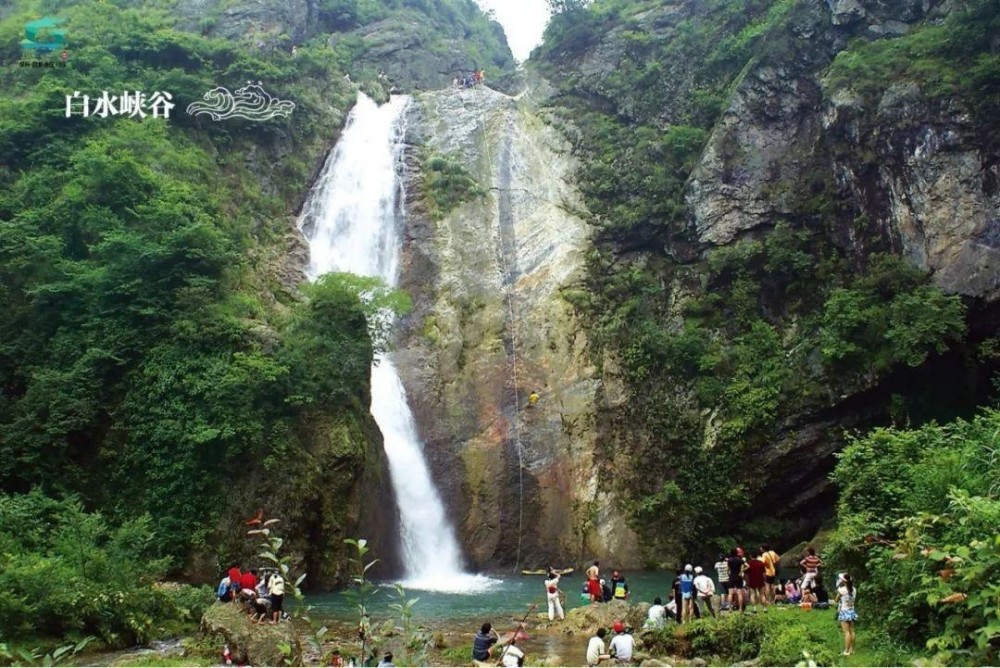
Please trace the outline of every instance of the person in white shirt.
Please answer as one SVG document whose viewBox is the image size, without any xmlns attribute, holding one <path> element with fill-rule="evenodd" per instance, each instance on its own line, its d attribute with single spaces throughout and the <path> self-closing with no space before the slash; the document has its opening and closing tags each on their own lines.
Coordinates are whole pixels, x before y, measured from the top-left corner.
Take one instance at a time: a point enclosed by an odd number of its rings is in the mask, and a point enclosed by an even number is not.
<svg viewBox="0 0 1000 668">
<path fill-rule="evenodd" d="M 600 628 L 594 637 L 590 638 L 588 645 L 586 656 L 587 663 L 590 668 L 596 666 L 603 660 L 611 659 L 610 655 L 606 653 L 606 649 L 604 639 L 606 632 L 604 628 Z"/>
<path fill-rule="evenodd" d="M 548 605 L 548 617 L 550 621 L 554 620 L 557 614 L 560 620 L 564 620 L 565 616 L 560 597 L 561 593 L 559 587 L 560 574 L 553 570 L 549 570 L 548 579 L 544 583 Z"/>
<path fill-rule="evenodd" d="M 501 655 L 501 665 L 505 668 L 517 668 L 523 665 L 525 654 L 519 648 L 515 646 L 516 638 L 516 634 L 512 634 L 507 645 Z"/>
<path fill-rule="evenodd" d="M 628 631 L 620 620 L 614 623 L 613 628 L 616 634 L 609 646 L 609 653 L 615 661 L 617 665 L 631 665 L 631 661 L 634 648 L 634 638 Z"/>
<path fill-rule="evenodd" d="M 661 628 L 664 624 L 666 617 L 666 608 L 663 606 L 661 597 L 656 597 L 653 604 L 648 611 L 648 616 L 643 628 Z"/>
<path fill-rule="evenodd" d="M 271 624 L 277 624 L 280 620 L 283 610 L 284 586 L 284 581 L 282 577 L 279 573 L 274 573 L 268 582 L 268 592 L 272 604 L 271 609 L 272 619 Z"/>
<path fill-rule="evenodd" d="M 697 599 L 699 603 L 704 603 L 707 607 L 710 614 L 714 617 L 716 616 L 713 606 L 712 600 L 715 593 L 715 586 L 713 580 L 703 573 L 703 569 L 699 566 L 694 569 L 696 576 L 693 583 L 697 594 Z"/>
</svg>

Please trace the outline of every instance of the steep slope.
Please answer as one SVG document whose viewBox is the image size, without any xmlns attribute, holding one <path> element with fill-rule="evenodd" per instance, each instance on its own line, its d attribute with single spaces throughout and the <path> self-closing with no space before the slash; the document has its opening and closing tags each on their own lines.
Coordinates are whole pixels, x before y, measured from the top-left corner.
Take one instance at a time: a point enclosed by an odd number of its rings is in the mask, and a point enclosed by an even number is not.
<svg viewBox="0 0 1000 668">
<path fill-rule="evenodd" d="M 532 63 L 556 88 L 549 101 L 580 159 L 579 181 L 597 239 L 581 289 L 566 293 L 584 320 L 601 384 L 597 416 L 601 486 L 624 499 L 618 510 L 642 539 L 650 561 L 674 562 L 694 550 L 711 551 L 712 537 L 789 544 L 812 533 L 830 512 L 833 490 L 827 478 L 846 429 L 893 420 L 907 422 L 967 413 L 988 394 L 998 320 L 998 98 L 998 3 L 784 1 L 694 3 L 599 0 L 591 5 L 570 2 L 554 19 Z"/>
<path fill-rule="evenodd" d="M 542 122 L 528 103 L 485 88 L 454 89 L 418 95 L 410 123 L 412 140 L 408 231 L 402 285 L 415 296 L 416 309 L 407 321 L 397 360 L 434 470 L 475 567 L 518 564 L 536 566 L 596 552 L 635 561 L 635 536 L 606 512 L 616 505 L 597 489 L 593 458 L 595 371 L 584 354 L 587 339 L 566 304 L 557 298 L 561 288 L 580 278 L 590 234 L 580 215 L 581 197 L 571 181 L 575 165 L 566 142 Z M 537 390 L 541 398 L 534 407 L 527 407 L 529 394 Z"/>
</svg>

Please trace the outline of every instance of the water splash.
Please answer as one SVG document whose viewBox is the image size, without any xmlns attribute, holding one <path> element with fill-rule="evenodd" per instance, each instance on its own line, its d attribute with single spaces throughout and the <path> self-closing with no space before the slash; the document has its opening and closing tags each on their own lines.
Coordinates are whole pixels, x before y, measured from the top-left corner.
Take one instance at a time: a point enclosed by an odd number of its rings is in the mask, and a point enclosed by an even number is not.
<svg viewBox="0 0 1000 668">
<path fill-rule="evenodd" d="M 309 279 L 334 271 L 345 271 L 361 275 L 382 277 L 389 285 L 397 285 L 400 249 L 402 160 L 406 110 L 411 100 L 405 96 L 395 96 L 381 107 L 361 93 L 342 134 L 304 208 L 298 225 L 309 237 L 310 253 Z M 372 414 L 383 434 L 385 450 L 400 512 L 403 559 L 406 572 L 403 584 L 408 588 L 471 594 L 498 586 L 501 582 L 465 572 L 461 552 L 439 495 L 433 483 L 399 375 L 390 357 L 381 357 L 371 369 Z"/>
</svg>

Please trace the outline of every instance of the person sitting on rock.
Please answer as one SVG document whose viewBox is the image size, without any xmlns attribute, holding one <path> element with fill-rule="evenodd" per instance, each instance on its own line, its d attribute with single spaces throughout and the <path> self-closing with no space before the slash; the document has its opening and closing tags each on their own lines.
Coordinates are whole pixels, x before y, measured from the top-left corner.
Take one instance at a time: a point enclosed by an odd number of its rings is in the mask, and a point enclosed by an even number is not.
<svg viewBox="0 0 1000 668">
<path fill-rule="evenodd" d="M 484 622 L 481 627 L 480 632 L 476 633 L 473 643 L 472 655 L 473 661 L 476 666 L 490 666 L 489 662 L 492 652 L 493 645 L 497 643 L 500 638 L 489 622 Z"/>
<path fill-rule="evenodd" d="M 634 638 L 631 634 L 631 629 L 627 628 L 621 620 L 616 620 L 613 625 L 613 629 L 616 634 L 609 645 L 609 653 L 617 665 L 631 665 L 634 648 Z"/>
<path fill-rule="evenodd" d="M 594 636 L 589 639 L 586 655 L 587 663 L 590 668 L 596 666 L 603 660 L 608 660 L 611 658 L 606 649 L 604 641 L 607 631 L 603 628 L 599 628 Z"/>
<path fill-rule="evenodd" d="M 647 619 L 642 628 L 661 628 L 665 623 L 667 612 L 660 597 L 656 597 L 652 605 L 649 609 L 647 615 Z"/>
<path fill-rule="evenodd" d="M 228 602 L 232 600 L 233 594 L 230 577 L 228 575 L 220 581 L 217 591 L 217 597 L 222 602 Z"/>
</svg>

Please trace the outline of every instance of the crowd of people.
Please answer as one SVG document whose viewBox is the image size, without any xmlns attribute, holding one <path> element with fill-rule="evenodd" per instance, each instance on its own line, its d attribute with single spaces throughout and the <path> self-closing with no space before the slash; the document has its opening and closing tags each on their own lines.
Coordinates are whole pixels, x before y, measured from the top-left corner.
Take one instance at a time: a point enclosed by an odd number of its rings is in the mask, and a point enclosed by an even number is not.
<svg viewBox="0 0 1000 668">
<path fill-rule="evenodd" d="M 828 608 L 831 604 L 821 576 L 823 561 L 811 546 L 798 563 L 800 573 L 798 578 L 778 578 L 780 556 L 766 544 L 748 551 L 736 546 L 728 554 L 720 554 L 714 566 L 719 585 L 700 567 L 688 563 L 677 571 L 665 605 L 662 597 L 657 596 L 648 611 L 643 629 L 663 628 L 670 619 L 681 625 L 701 617 L 703 610 L 714 617 L 724 612 L 744 614 L 767 610 L 773 605 L 796 605 L 806 610 Z M 612 626 L 613 637 L 607 642 L 607 629 L 601 628 L 588 641 L 586 656 L 588 667 L 610 662 L 619 665 L 631 665 L 634 648 L 633 630 L 618 619 Z M 516 647 L 516 633 L 500 645 L 498 664 L 493 647 L 501 639 L 487 622 L 476 635 L 473 646 L 473 659 L 476 665 L 523 666 L 524 651 Z M 588 567 L 580 596 L 592 606 L 616 600 L 626 601 L 632 596 L 626 579 L 619 571 L 613 571 L 609 582 L 601 577 L 599 560 Z M 854 653 L 854 625 L 857 619 L 855 604 L 856 591 L 850 574 L 841 573 L 837 575 L 834 603 L 844 636 L 844 656 Z M 566 619 L 560 581 L 565 572 L 549 568 L 544 584 L 549 620 Z"/>
<path fill-rule="evenodd" d="M 477 69 L 467 73 L 463 73 L 459 76 L 454 77 L 452 84 L 453 86 L 463 88 L 470 88 L 484 84 L 485 76 L 485 70 Z"/>
<path fill-rule="evenodd" d="M 265 569 L 261 575 L 255 568 L 243 572 L 237 564 L 233 564 L 217 586 L 218 600 L 244 606 L 246 613 L 254 623 L 263 623 L 267 621 L 271 624 L 275 624 L 287 617 L 283 609 L 285 581 L 276 569 Z"/>
</svg>

